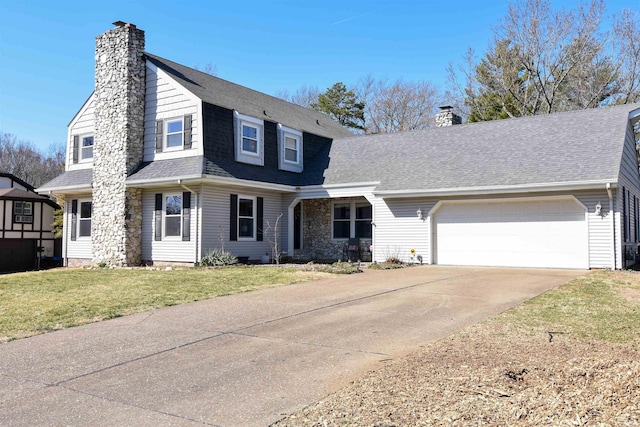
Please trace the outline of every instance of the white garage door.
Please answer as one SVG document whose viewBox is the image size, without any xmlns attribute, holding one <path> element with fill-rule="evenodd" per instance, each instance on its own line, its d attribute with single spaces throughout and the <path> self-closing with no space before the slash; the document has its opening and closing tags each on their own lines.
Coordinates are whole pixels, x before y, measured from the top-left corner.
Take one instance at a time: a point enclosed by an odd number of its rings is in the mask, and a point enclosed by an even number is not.
<svg viewBox="0 0 640 427">
<path fill-rule="evenodd" d="M 436 212 L 434 216 L 435 246 L 435 263 L 445 265 L 468 265 L 491 266 L 570 268 L 588 268 L 588 239 L 584 208 L 573 199 L 555 199 L 532 201 L 509 201 L 454 203 L 445 203 Z"/>
</svg>

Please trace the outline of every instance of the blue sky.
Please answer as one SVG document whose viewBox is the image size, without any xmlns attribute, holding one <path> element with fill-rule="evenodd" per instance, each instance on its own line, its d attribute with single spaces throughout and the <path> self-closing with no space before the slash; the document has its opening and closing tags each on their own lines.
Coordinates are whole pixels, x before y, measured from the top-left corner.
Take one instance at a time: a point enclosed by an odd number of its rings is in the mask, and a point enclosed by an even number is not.
<svg viewBox="0 0 640 427">
<path fill-rule="evenodd" d="M 286 89 L 292 92 L 306 84 L 325 89 L 339 80 L 350 86 L 369 73 L 377 78 L 404 79 L 409 81 L 428 80 L 444 88 L 447 64 L 460 61 L 469 46 L 482 53 L 491 38 L 491 30 L 506 12 L 508 1 L 377 0 L 269 1 L 171 1 L 111 0 L 107 2 L 32 0 L 0 0 L 0 131 L 14 134 L 45 151 L 52 144 L 63 144 L 67 137 L 66 126 L 93 90 L 95 37 L 113 27 L 110 23 L 120 20 L 135 24 L 146 33 L 146 51 L 189 66 L 215 65 L 218 77 L 270 94 Z M 611 14 L 625 8 L 638 8 L 638 0 L 608 0 L 606 13 Z M 573 7 L 576 1 L 556 0 L 553 5 Z"/>
</svg>

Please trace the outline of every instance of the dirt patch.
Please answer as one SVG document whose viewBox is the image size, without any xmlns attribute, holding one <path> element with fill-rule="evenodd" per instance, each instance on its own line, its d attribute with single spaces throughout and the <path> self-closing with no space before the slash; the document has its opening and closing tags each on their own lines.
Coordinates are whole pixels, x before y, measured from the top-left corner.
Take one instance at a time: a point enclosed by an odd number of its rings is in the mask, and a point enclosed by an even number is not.
<svg viewBox="0 0 640 427">
<path fill-rule="evenodd" d="M 636 303 L 640 302 L 640 289 L 638 288 L 634 288 L 624 287 L 626 288 L 622 288 L 618 289 L 618 294 L 623 298 L 631 302 Z"/>
<path fill-rule="evenodd" d="M 453 336 L 423 348 L 404 358 L 390 362 L 323 400 L 279 422 L 277 426 L 323 426 L 327 425 L 390 426 L 424 425 L 497 426 L 509 425 L 526 426 L 551 425 L 640 425 L 640 353 L 638 349 L 596 341 L 583 341 L 562 333 L 531 336 L 513 330 L 503 331 L 497 321 L 472 326 Z"/>
</svg>

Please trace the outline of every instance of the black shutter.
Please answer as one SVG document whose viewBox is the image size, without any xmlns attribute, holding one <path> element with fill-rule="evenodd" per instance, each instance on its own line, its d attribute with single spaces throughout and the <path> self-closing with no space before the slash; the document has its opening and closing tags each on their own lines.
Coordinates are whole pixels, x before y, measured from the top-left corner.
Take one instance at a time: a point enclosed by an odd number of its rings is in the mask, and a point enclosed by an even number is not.
<svg viewBox="0 0 640 427">
<path fill-rule="evenodd" d="M 190 210 L 191 206 L 191 192 L 183 192 L 182 199 L 183 207 L 182 214 L 182 241 L 190 241 L 190 220 L 191 214 Z"/>
<path fill-rule="evenodd" d="M 154 239 L 157 241 L 162 240 L 162 214 L 163 196 L 160 192 L 155 195 L 155 232 Z"/>
<path fill-rule="evenodd" d="M 162 152 L 163 150 L 163 121 L 161 120 L 157 120 L 156 123 L 156 145 L 155 149 L 156 153 Z"/>
<path fill-rule="evenodd" d="M 79 159 L 79 136 L 75 135 L 74 137 L 73 135 L 73 162 L 71 163 L 78 163 Z"/>
<path fill-rule="evenodd" d="M 263 199 L 262 197 L 257 197 L 257 225 L 256 240 L 259 241 L 263 241 L 263 228 L 264 224 L 263 219 L 264 204 Z"/>
<path fill-rule="evenodd" d="M 73 199 L 71 205 L 71 240 L 74 241 L 77 239 L 77 220 L 78 200 Z"/>
<path fill-rule="evenodd" d="M 184 142 L 184 149 L 191 149 L 192 145 L 192 116 L 190 115 L 185 115 L 184 118 L 184 131 L 183 135 L 184 139 L 183 144 Z"/>
<path fill-rule="evenodd" d="M 238 222 L 237 223 L 238 209 L 238 196 L 235 194 L 231 194 L 230 197 L 230 241 L 238 241 L 238 232 L 237 228 Z"/>
</svg>

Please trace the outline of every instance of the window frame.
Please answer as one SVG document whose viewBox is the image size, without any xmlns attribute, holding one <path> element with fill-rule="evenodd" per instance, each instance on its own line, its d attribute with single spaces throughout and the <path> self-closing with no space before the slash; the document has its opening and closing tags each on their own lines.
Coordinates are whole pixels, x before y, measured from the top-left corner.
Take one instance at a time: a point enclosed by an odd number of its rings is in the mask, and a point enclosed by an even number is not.
<svg viewBox="0 0 640 427">
<path fill-rule="evenodd" d="M 90 239 L 92 236 L 92 232 L 91 230 L 92 226 L 93 206 L 92 199 L 78 199 L 77 225 L 77 239 Z M 83 211 L 82 206 L 88 203 L 90 206 L 90 217 L 83 217 Z M 89 234 L 82 234 L 82 227 L 83 221 L 89 223 Z"/>
<path fill-rule="evenodd" d="M 169 193 L 162 193 L 163 200 L 162 207 L 162 239 L 173 240 L 181 240 L 183 235 L 182 225 L 182 221 L 184 211 L 183 204 L 183 193 L 181 192 L 175 193 L 171 192 Z M 179 197 L 179 203 L 178 205 L 180 213 L 168 215 L 167 212 L 167 199 L 171 197 L 172 198 Z M 176 235 L 171 235 L 167 234 L 167 221 L 168 217 L 173 219 L 178 218 L 178 230 L 180 232 Z"/>
<path fill-rule="evenodd" d="M 33 224 L 34 213 L 34 206 L 33 201 L 19 201 L 17 200 L 13 202 L 13 223 L 22 224 Z M 25 206 L 29 206 L 28 212 L 25 212 Z M 19 216 L 21 220 L 17 220 Z"/>
<path fill-rule="evenodd" d="M 185 129 L 184 122 L 184 116 L 180 117 L 176 117 L 165 119 L 163 121 L 163 151 L 178 151 L 184 149 L 184 133 Z M 180 145 L 169 146 L 169 136 L 175 136 L 179 134 L 180 141 Z M 178 132 L 169 132 L 169 125 L 180 121 L 181 130 Z"/>
<path fill-rule="evenodd" d="M 79 162 L 87 162 L 92 161 L 94 157 L 95 141 L 95 136 L 92 134 L 79 135 L 79 145 L 78 150 Z M 91 157 L 85 156 L 85 148 L 91 147 Z M 92 140 L 92 144 L 89 146 L 84 145 L 85 140 L 89 138 L 93 139 Z"/>
<path fill-rule="evenodd" d="M 237 213 L 236 217 L 237 229 L 237 241 L 257 241 L 257 220 L 258 222 L 257 213 L 257 197 L 255 196 L 237 195 Z M 252 221 L 251 236 L 242 236 L 241 232 L 240 219 L 248 219 L 249 217 Z M 251 202 L 252 216 L 242 216 L 240 207 L 242 200 L 250 200 Z"/>
<path fill-rule="evenodd" d="M 234 136 L 235 160 L 239 162 L 261 166 L 264 166 L 264 121 L 259 119 L 244 115 L 234 111 Z M 243 131 L 245 126 L 256 130 L 256 152 L 244 150 L 244 133 Z"/>
<path fill-rule="evenodd" d="M 372 227 L 373 217 L 373 206 L 368 201 L 346 200 L 336 200 L 332 202 L 331 211 L 331 239 L 337 241 L 342 241 L 350 239 L 348 238 L 372 239 L 372 235 L 373 231 Z M 336 237 L 335 230 L 335 222 L 349 222 L 349 237 Z M 371 235 L 367 237 L 360 236 L 356 236 L 357 232 L 356 224 L 358 221 L 362 222 L 367 221 L 371 227 Z M 342 219 L 344 218 L 337 219 L 335 217 L 335 209 L 337 205 L 349 205 L 349 219 Z M 357 218 L 357 210 L 358 206 L 362 206 L 367 204 L 371 210 L 371 218 Z"/>
<path fill-rule="evenodd" d="M 278 163 L 279 169 L 294 172 L 301 173 L 303 170 L 303 152 L 304 146 L 303 133 L 297 130 L 278 124 L 278 153 L 279 151 Z M 296 161 L 291 161 L 286 158 L 287 150 L 287 140 L 288 138 L 294 140 L 296 145 L 295 151 L 296 155 Z"/>
</svg>

